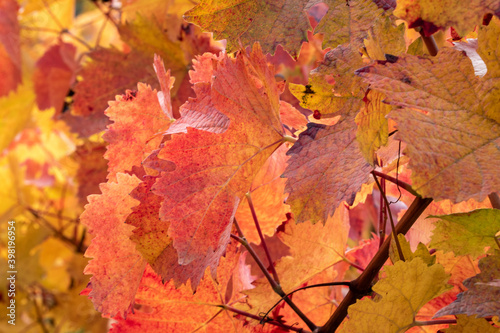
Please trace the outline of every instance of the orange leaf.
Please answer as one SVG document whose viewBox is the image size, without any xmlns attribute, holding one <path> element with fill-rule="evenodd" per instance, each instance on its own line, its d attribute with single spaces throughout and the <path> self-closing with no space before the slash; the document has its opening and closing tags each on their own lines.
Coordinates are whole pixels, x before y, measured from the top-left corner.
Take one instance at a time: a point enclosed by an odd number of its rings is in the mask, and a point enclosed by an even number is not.
<svg viewBox="0 0 500 333">
<path fill-rule="evenodd" d="M 168 234 L 174 241 L 174 246 L 177 250 L 180 264 L 186 265 L 194 261 L 203 259 L 203 265 L 199 265 L 198 270 L 204 271 L 208 265 L 214 270 L 228 242 L 233 218 L 238 203 L 245 193 L 250 190 L 253 179 L 267 159 L 282 142 L 282 128 L 279 118 L 279 95 L 281 91 L 274 80 L 274 70 L 268 66 L 260 47 L 256 44 L 251 54 L 240 54 L 235 60 L 225 57 L 220 60 L 215 71 L 211 92 L 211 101 L 216 109 L 223 111 L 230 120 L 229 128 L 222 135 L 189 128 L 187 134 L 175 135 L 172 140 L 166 142 L 157 157 L 174 162 L 177 168 L 172 172 L 162 174 L 153 187 L 153 192 L 163 198 L 159 216 L 165 225 L 170 224 Z M 204 103 L 192 103 L 193 107 L 204 107 Z"/>
<path fill-rule="evenodd" d="M 109 107 L 105 112 L 114 123 L 108 126 L 108 129 L 103 137 L 109 144 L 106 152 L 104 156 L 108 161 L 108 179 L 114 180 L 118 172 L 122 172 L 131 171 L 133 166 L 140 166 L 143 159 L 147 157 L 152 151 L 158 147 L 162 139 L 161 137 L 152 137 L 160 130 L 165 129 L 170 125 L 170 121 L 164 113 L 158 101 L 157 93 L 148 86 L 143 84 L 139 83 L 137 92 L 129 92 L 127 95 L 117 96 L 115 101 L 109 103 Z M 169 168 L 163 171 L 173 170 L 175 166 L 168 162 Z"/>
<path fill-rule="evenodd" d="M 92 195 L 88 197 L 89 203 L 81 217 L 81 223 L 87 227 L 90 234 L 95 235 L 84 256 L 92 258 L 83 273 L 93 275 L 90 280 L 92 290 L 89 295 L 97 310 L 105 315 L 113 316 L 117 314 L 124 315 L 133 308 L 134 298 L 146 264 L 140 253 L 136 250 L 135 245 L 129 238 L 132 234 L 133 227 L 123 223 L 137 201 L 128 195 L 140 182 L 137 177 L 123 174 L 117 174 L 117 183 L 108 182 L 100 185 L 102 195 Z"/>
<path fill-rule="evenodd" d="M 161 278 L 148 267 L 141 281 L 135 300 L 136 305 L 134 313 L 128 315 L 126 319 L 118 318 L 110 331 L 112 333 L 151 332 L 155 333 L 174 332 L 191 332 L 202 329 L 208 332 L 232 332 L 238 321 L 231 313 L 226 313 L 217 306 L 223 304 L 222 296 L 225 291 L 230 277 L 239 257 L 236 251 L 236 244 L 228 247 L 225 258 L 222 258 L 217 279 L 213 279 L 208 269 L 204 273 L 204 277 L 195 294 L 193 294 L 189 285 L 176 288 L 172 282 L 163 284 Z"/>
</svg>

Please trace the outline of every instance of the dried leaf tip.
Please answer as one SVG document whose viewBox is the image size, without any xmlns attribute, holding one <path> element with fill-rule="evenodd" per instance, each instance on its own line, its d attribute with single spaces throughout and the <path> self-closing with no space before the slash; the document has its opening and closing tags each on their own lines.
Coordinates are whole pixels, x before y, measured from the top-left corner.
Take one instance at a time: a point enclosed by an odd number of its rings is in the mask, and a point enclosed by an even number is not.
<svg viewBox="0 0 500 333">
<path fill-rule="evenodd" d="M 172 110 L 170 90 L 172 89 L 175 79 L 175 78 L 170 76 L 170 70 L 166 71 L 163 60 L 159 55 L 155 54 L 154 57 L 154 62 L 153 64 L 161 89 L 158 93 L 158 100 L 163 111 L 168 118 L 172 120 L 174 119 Z"/>
</svg>

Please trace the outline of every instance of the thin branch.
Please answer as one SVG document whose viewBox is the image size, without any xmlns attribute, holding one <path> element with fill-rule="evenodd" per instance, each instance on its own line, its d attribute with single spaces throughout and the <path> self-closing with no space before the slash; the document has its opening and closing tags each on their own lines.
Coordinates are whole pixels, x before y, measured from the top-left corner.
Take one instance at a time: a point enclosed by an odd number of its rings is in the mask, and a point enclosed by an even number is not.
<svg viewBox="0 0 500 333">
<path fill-rule="evenodd" d="M 451 324 L 455 324 L 457 323 L 456 319 L 442 319 L 440 320 L 421 321 L 415 321 L 414 324 L 416 326 L 425 326 L 432 325 Z"/>
<path fill-rule="evenodd" d="M 355 302 L 369 291 L 373 280 L 377 275 L 379 271 L 387 260 L 391 239 L 390 235 L 384 242 L 382 246 L 359 277 L 351 282 L 351 286 L 350 290 L 336 310 L 324 326 L 320 328 L 319 332 L 323 333 L 334 332 L 339 326 L 347 315 L 347 310 L 349 306 Z M 426 198 L 416 197 L 396 227 L 396 233 L 405 235 L 418 218 L 428 206 L 432 202 L 432 198 Z"/>
<path fill-rule="evenodd" d="M 258 316 L 238 309 L 227 305 L 221 305 L 220 307 L 226 310 L 257 320 L 286 329 L 290 330 L 291 331 L 305 333 L 310 333 L 310 332 L 303 329 L 292 326 L 287 325 L 270 318 L 262 318 Z"/>
<path fill-rule="evenodd" d="M 411 186 L 411 185 L 407 183 L 378 171 L 374 170 L 373 169 L 372 173 L 395 184 L 404 189 L 411 194 L 417 197 L 420 196 Z"/>
<path fill-rule="evenodd" d="M 251 255 L 270 284 L 274 292 L 275 292 L 281 297 L 285 296 L 285 294 L 281 287 L 273 278 L 269 273 L 259 257 L 248 242 L 244 237 L 239 237 L 231 233 L 231 237 L 235 239 L 243 245 Z M 318 327 L 287 297 L 285 297 L 284 300 L 292 309 L 306 324 L 313 332 Z M 240 235 L 243 235 L 239 226 L 235 218 L 234 223 Z"/>
<path fill-rule="evenodd" d="M 27 211 L 31 213 L 38 221 L 42 222 L 41 224 L 52 231 L 56 237 L 65 242 L 73 247 L 75 247 L 75 251 L 78 253 L 82 253 L 83 254 L 86 250 L 85 246 L 80 246 L 74 243 L 75 242 L 66 236 L 52 225 L 46 219 L 39 215 L 38 215 L 36 211 L 30 208 L 27 208 Z"/>
<path fill-rule="evenodd" d="M 86 42 L 69 31 L 70 30 L 64 29 L 60 30 L 48 28 L 38 27 L 20 26 L 20 28 L 25 30 L 36 31 L 52 33 L 60 35 L 66 34 L 67 35 L 71 38 L 80 43 L 90 50 L 94 49 Z"/>
<path fill-rule="evenodd" d="M 48 13 L 54 21 L 58 27 L 62 30 L 64 30 L 65 29 L 63 25 L 62 24 L 52 12 L 49 5 L 46 0 L 42 0 L 44 6 Z"/>
<path fill-rule="evenodd" d="M 94 1 L 90 0 L 101 12 L 107 19 L 113 23 L 118 30 L 119 28 L 119 24 L 112 18 L 110 13 L 111 13 L 112 8 L 111 7 L 108 11 L 104 11 L 104 9 L 99 5 L 97 1 Z"/>
<path fill-rule="evenodd" d="M 287 294 L 283 297 L 277 302 L 267 311 L 263 317 L 263 319 L 267 318 L 267 316 L 277 305 L 283 301 L 285 296 L 286 297 L 290 296 L 295 292 L 307 289 L 320 287 L 329 286 L 350 286 L 350 282 L 346 281 L 347 282 L 335 282 L 316 284 L 299 288 Z"/>
<path fill-rule="evenodd" d="M 37 321 L 41 327 L 43 333 L 49 333 L 49 331 L 45 325 L 44 320 L 38 305 L 36 299 L 33 299 L 34 306 L 37 319 Z"/>
<path fill-rule="evenodd" d="M 250 192 L 249 192 L 245 195 L 247 199 L 247 200 L 255 225 L 256 228 L 261 241 L 262 248 L 263 248 L 269 263 L 269 266 L 273 275 L 273 277 L 277 284 L 280 284 L 279 278 L 274 266 L 273 261 L 272 259 L 261 230 L 251 196 Z"/>
<path fill-rule="evenodd" d="M 388 217 L 384 214 L 386 211 L 385 203 L 383 199 L 382 195 L 380 195 L 379 202 L 380 211 L 379 212 L 379 248 L 381 247 L 385 238 L 386 223 L 386 219 Z M 380 160 L 380 164 L 381 168 L 383 166 L 383 162 L 381 161 Z M 385 179 L 382 179 L 383 184 L 385 185 Z"/>
<path fill-rule="evenodd" d="M 391 212 L 390 211 L 388 213 L 391 224 L 392 234 L 394 238 L 400 259 L 404 261 L 406 261 L 405 260 L 400 243 L 395 230 L 395 226 Z M 373 174 L 376 183 L 382 196 L 383 196 L 385 202 L 385 206 L 386 206 L 388 210 L 390 210 L 390 205 L 387 199 L 386 195 L 381 186 L 379 182 L 377 177 Z"/>
<path fill-rule="evenodd" d="M 104 33 L 104 28 L 105 28 L 108 21 L 109 20 L 104 20 L 104 21 L 101 27 L 100 28 L 96 38 L 95 47 L 94 47 L 96 50 L 99 46 L 102 37 L 103 31 Z"/>
<path fill-rule="evenodd" d="M 500 209 L 500 198 L 497 192 L 493 192 L 489 194 L 488 197 L 491 203 L 492 207 L 496 209 Z"/>
<path fill-rule="evenodd" d="M 247 250 L 253 258 L 267 279 L 271 286 L 274 292 L 276 292 L 280 296 L 284 298 L 285 294 L 280 285 L 276 283 L 276 282 L 269 273 L 260 259 L 249 243 L 243 238 L 237 236 L 231 233 L 231 237 L 235 239 L 241 243 Z M 314 331 L 317 327 L 289 298 L 285 297 L 284 300 L 294 311 L 306 324 L 310 329 Z"/>
<path fill-rule="evenodd" d="M 79 223 L 79 218 L 73 218 L 45 211 L 35 210 L 36 209 L 31 209 L 39 215 L 44 215 L 60 219 L 69 221 L 75 223 Z"/>
<path fill-rule="evenodd" d="M 342 260 L 351 266 L 361 271 L 364 271 L 364 268 L 355 263 L 351 261 L 345 257 L 343 257 Z"/>
</svg>

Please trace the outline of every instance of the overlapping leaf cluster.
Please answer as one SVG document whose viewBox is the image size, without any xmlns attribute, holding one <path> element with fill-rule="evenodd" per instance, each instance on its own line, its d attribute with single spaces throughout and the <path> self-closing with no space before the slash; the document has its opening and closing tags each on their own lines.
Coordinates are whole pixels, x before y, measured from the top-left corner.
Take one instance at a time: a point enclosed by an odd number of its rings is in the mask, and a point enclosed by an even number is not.
<svg viewBox="0 0 500 333">
<path fill-rule="evenodd" d="M 429 1 L 330 0 L 240 1 L 202 1 L 194 7 L 190 1 L 39 1 L 21 3 L 0 0 L 0 66 L 4 79 L 0 85 L 1 173 L 6 180 L 0 212 L 2 227 L 11 219 L 17 222 L 19 281 L 19 331 L 31 325 L 44 332 L 55 330 L 105 331 L 106 318 L 114 318 L 109 332 L 245 332 L 310 330 L 370 333 L 374 326 L 381 332 L 464 332 L 497 330 L 500 312 L 499 259 L 500 121 L 499 98 L 500 6 L 495 1 L 445 2 L 442 8 Z M 368 236 L 373 230 L 386 237 L 393 219 L 401 232 L 408 220 L 417 221 L 406 237 L 400 234 L 397 242 Z M 331 285 L 296 293 L 285 304 L 274 307 L 284 293 L 319 283 Z M 435 200 L 424 212 L 414 213 L 422 197 Z M 385 205 L 384 195 L 395 202 L 400 214 Z M 441 51 L 434 57 L 427 54 L 433 41 Z M 349 295 L 346 288 L 331 283 L 351 280 Z M 385 174 L 381 187 L 374 185 L 374 176 Z M 3 286 L 0 300 L 8 300 Z"/>
</svg>

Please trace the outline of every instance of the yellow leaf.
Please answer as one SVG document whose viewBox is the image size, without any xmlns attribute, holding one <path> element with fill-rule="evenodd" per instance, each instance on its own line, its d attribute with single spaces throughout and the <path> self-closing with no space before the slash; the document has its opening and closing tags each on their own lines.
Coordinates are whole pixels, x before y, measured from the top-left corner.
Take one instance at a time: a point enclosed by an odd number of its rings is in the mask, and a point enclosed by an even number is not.
<svg viewBox="0 0 500 333">
<path fill-rule="evenodd" d="M 449 327 L 450 328 L 443 330 L 447 333 L 498 333 L 498 329 L 493 327 L 483 318 L 476 318 L 472 316 L 461 315 L 457 315 L 457 324 Z"/>
<path fill-rule="evenodd" d="M 31 116 L 32 110 L 34 106 L 35 96 L 30 86 L 26 84 L 25 85 L 19 86 L 17 91 L 11 93 L 7 96 L 0 99 L 0 151 L 6 148 L 20 130 L 24 128 Z"/>
<path fill-rule="evenodd" d="M 441 265 L 437 264 L 430 266 L 423 262 L 420 257 L 406 262 L 398 261 L 392 266 L 385 267 L 386 278 L 382 279 L 374 285 L 373 290 L 381 297 L 372 299 L 367 298 L 357 302 L 348 309 L 349 319 L 339 332 L 343 333 L 373 332 L 375 327 L 378 333 L 401 333 L 415 325 L 415 316 L 420 308 L 432 299 L 450 288 L 447 284 L 449 276 Z"/>
</svg>

